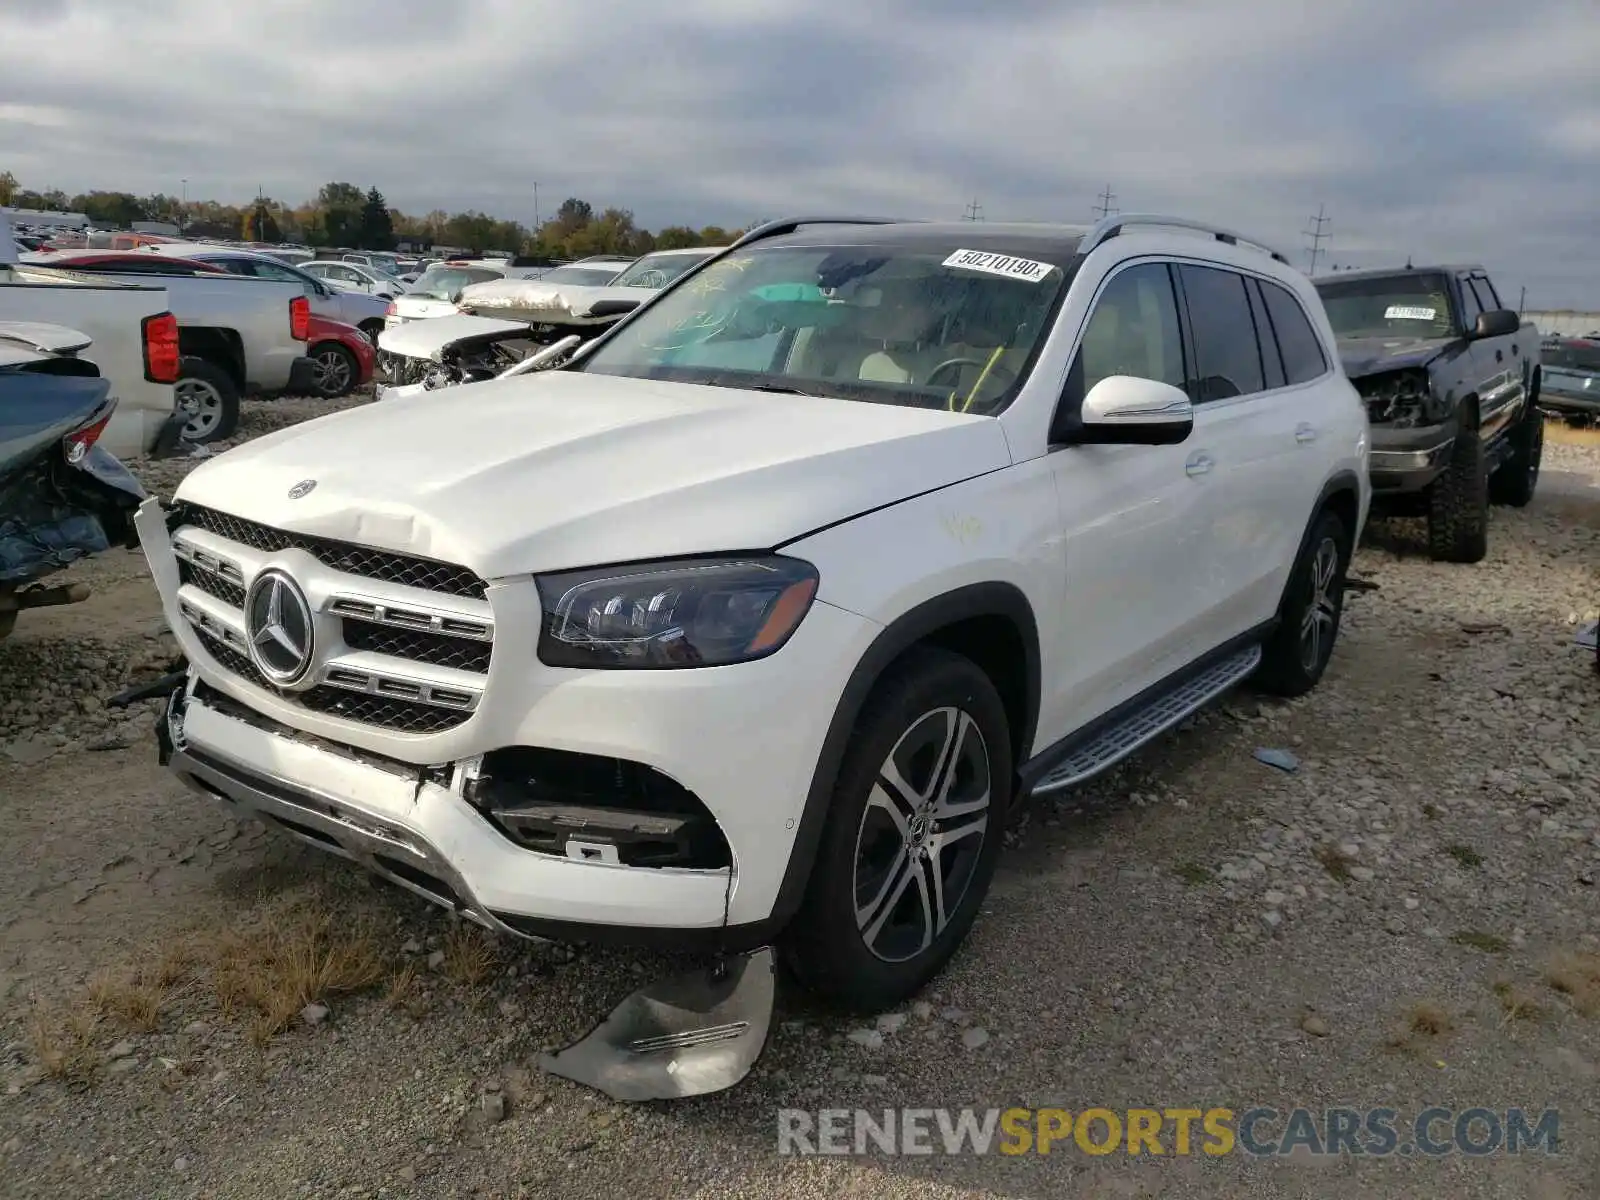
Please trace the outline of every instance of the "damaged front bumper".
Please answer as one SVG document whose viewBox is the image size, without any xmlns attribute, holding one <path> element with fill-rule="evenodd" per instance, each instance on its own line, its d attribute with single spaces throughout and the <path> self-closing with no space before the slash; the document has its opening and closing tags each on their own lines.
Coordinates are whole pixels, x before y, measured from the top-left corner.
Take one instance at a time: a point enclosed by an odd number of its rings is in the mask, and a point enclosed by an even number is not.
<svg viewBox="0 0 1600 1200">
<path fill-rule="evenodd" d="M 359 864 L 418 895 L 498 932 L 539 939 L 541 920 L 635 927 L 657 923 L 670 912 L 673 926 L 716 932 L 725 923 L 728 872 L 619 870 L 525 850 L 511 842 L 463 797 L 467 764 L 421 768 L 357 751 L 282 727 L 192 679 L 169 699 L 163 736 L 170 747 L 169 767 L 189 786 L 302 841 Z"/>
<path fill-rule="evenodd" d="M 1375 495 L 1418 492 L 1430 485 L 1445 469 L 1448 464 L 1458 429 L 1457 423 L 1452 420 L 1443 424 L 1406 427 L 1395 427 L 1376 423 L 1371 426 L 1370 476 Z"/>
</svg>

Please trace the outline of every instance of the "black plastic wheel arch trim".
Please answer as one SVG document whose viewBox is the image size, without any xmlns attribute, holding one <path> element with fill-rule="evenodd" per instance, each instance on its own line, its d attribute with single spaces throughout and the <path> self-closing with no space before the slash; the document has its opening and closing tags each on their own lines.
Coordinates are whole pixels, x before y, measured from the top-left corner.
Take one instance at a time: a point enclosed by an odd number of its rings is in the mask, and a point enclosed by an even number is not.
<svg viewBox="0 0 1600 1200">
<path fill-rule="evenodd" d="M 1009 583 L 991 582 L 967 585 L 914 606 L 879 633 L 852 671 L 838 703 L 815 768 L 782 881 L 770 917 L 762 924 L 781 927 L 800 907 L 820 842 L 837 778 L 860 712 L 881 676 L 903 652 L 942 629 L 965 620 L 986 617 L 1006 618 L 1016 627 L 1024 646 L 1026 715 L 1017 741 L 1025 753 L 1032 744 L 1038 719 L 1041 672 L 1039 633 L 1032 608 L 1021 589 Z"/>
</svg>

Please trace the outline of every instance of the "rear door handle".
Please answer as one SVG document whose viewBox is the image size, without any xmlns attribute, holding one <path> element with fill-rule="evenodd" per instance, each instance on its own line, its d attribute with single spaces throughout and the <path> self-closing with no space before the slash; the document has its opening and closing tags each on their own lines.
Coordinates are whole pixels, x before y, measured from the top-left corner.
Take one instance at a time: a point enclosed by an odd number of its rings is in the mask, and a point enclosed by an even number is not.
<svg viewBox="0 0 1600 1200">
<path fill-rule="evenodd" d="M 1313 426 L 1307 423 L 1302 423 L 1295 428 L 1295 441 L 1301 445 L 1313 443 L 1318 436 L 1317 431 Z"/>
<path fill-rule="evenodd" d="M 1495 358 L 1497 362 L 1502 362 L 1504 357 L 1504 351 L 1498 348 L 1495 352 Z"/>
<path fill-rule="evenodd" d="M 1214 466 L 1214 461 L 1209 454 L 1201 452 L 1192 456 L 1187 460 L 1185 468 L 1187 475 L 1192 478 L 1208 474 Z"/>
</svg>

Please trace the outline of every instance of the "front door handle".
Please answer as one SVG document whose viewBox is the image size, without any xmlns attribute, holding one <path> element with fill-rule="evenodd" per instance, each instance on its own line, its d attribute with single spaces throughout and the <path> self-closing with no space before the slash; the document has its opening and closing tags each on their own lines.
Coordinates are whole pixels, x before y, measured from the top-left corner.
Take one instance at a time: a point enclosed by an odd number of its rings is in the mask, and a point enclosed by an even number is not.
<svg viewBox="0 0 1600 1200">
<path fill-rule="evenodd" d="M 1317 431 L 1313 426 L 1307 423 L 1302 423 L 1295 428 L 1295 441 L 1301 445 L 1313 443 L 1318 436 Z"/>
<path fill-rule="evenodd" d="M 1214 466 L 1214 461 L 1209 454 L 1201 452 L 1192 456 L 1187 460 L 1185 468 L 1187 475 L 1192 478 L 1208 474 Z"/>
<path fill-rule="evenodd" d="M 1502 362 L 1504 357 L 1504 351 L 1496 348 L 1495 355 L 1496 362 Z"/>
</svg>

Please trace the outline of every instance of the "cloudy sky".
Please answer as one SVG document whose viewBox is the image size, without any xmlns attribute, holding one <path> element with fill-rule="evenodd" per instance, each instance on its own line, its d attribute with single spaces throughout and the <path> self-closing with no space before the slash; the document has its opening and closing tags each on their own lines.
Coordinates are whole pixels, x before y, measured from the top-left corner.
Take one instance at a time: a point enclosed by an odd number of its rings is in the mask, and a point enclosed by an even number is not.
<svg viewBox="0 0 1600 1200">
<path fill-rule="evenodd" d="M 0 163 L 29 187 L 177 192 L 238 202 L 257 191 L 296 202 L 330 179 L 377 185 L 403 211 L 474 208 L 531 222 L 535 181 L 544 217 L 568 194 L 633 209 L 641 224 L 745 224 L 758 217 L 825 210 L 955 218 L 976 198 L 986 219 L 1086 221 L 1108 183 L 1122 211 L 1182 211 L 1269 238 L 1304 267 L 1309 219 L 1322 204 L 1330 218 L 1325 263 L 1379 265 L 1406 257 L 1482 260 L 1533 308 L 1600 306 L 1600 10 L 1594 0 L 924 0 L 544 0 L 0 0 Z"/>
</svg>

